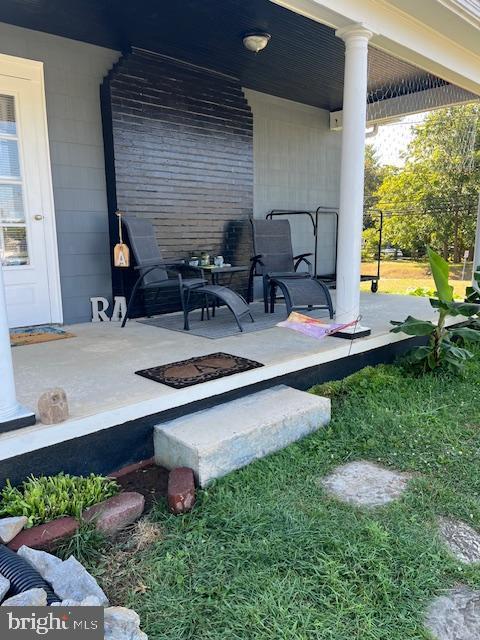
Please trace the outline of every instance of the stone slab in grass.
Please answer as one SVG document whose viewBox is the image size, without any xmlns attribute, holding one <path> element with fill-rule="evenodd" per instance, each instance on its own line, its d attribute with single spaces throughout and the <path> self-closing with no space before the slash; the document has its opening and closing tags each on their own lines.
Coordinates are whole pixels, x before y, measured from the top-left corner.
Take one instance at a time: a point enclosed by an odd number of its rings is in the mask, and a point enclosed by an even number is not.
<svg viewBox="0 0 480 640">
<path fill-rule="evenodd" d="M 442 539 L 455 557 L 462 562 L 468 564 L 480 562 L 480 534 L 466 523 L 445 518 L 439 519 L 439 529 Z"/>
<path fill-rule="evenodd" d="M 144 496 L 139 493 L 133 492 L 123 492 L 104 501 L 90 507 L 83 512 L 82 517 L 87 522 L 95 522 L 96 529 L 108 535 L 112 535 L 132 523 L 140 517 L 144 509 L 145 501 Z"/>
<path fill-rule="evenodd" d="M 436 598 L 429 607 L 426 618 L 426 627 L 436 640 L 478 640 L 480 636 L 480 591 L 474 591 L 465 586 L 460 586 Z"/>
<path fill-rule="evenodd" d="M 408 481 L 412 478 L 411 474 L 405 473 L 384 468 L 367 461 L 354 461 L 338 467 L 329 475 L 320 481 L 326 491 L 341 501 L 362 507 L 374 507 L 386 504 L 401 497 L 407 487 Z"/>
</svg>

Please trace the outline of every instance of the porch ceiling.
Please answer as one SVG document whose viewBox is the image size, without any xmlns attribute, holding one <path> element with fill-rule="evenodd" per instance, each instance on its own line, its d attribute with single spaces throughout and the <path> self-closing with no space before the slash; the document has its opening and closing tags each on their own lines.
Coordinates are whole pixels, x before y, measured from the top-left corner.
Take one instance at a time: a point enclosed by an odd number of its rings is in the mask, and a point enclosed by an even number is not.
<svg viewBox="0 0 480 640">
<path fill-rule="evenodd" d="M 0 7 L 0 21 L 120 50 L 134 46 L 167 55 L 237 77 L 245 87 L 266 93 L 334 111 L 342 108 L 344 47 L 332 29 L 290 11 L 267 0 L 177 0 L 168 2 L 155 0 L 138 0 L 134 3 L 118 0 L 2 0 Z M 432 76 L 377 49 L 371 48 L 369 64 L 369 89 L 378 91 L 393 81 L 416 79 L 415 87 L 430 86 Z M 254 29 L 265 30 L 273 35 L 268 48 L 257 56 L 244 49 L 241 39 L 243 32 Z"/>
</svg>

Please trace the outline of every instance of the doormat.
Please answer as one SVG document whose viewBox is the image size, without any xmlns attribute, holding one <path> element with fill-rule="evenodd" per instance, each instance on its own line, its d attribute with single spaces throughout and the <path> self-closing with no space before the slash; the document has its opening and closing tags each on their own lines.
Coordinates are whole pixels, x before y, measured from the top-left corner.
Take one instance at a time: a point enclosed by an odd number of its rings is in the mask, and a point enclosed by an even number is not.
<svg viewBox="0 0 480 640">
<path fill-rule="evenodd" d="M 180 389 L 206 382 L 264 366 L 263 364 L 242 357 L 220 352 L 176 362 L 134 372 L 138 375 L 174 388 Z"/>
<path fill-rule="evenodd" d="M 75 337 L 75 335 L 60 328 L 49 326 L 36 326 L 10 330 L 10 340 L 11 346 L 20 346 L 52 341 Z"/>
</svg>

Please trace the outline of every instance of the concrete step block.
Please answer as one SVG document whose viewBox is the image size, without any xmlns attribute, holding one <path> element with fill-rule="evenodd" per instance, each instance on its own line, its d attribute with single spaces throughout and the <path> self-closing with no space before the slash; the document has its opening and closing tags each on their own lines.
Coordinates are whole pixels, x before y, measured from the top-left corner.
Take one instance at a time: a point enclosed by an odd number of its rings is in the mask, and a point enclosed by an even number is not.
<svg viewBox="0 0 480 640">
<path fill-rule="evenodd" d="M 213 480 L 282 448 L 327 424 L 330 420 L 331 411 L 330 400 L 285 386 L 280 385 L 275 387 L 259 392 L 155 426 L 154 433 L 155 462 L 168 468 L 187 467 L 193 469 L 196 479 L 201 487 Z"/>
</svg>

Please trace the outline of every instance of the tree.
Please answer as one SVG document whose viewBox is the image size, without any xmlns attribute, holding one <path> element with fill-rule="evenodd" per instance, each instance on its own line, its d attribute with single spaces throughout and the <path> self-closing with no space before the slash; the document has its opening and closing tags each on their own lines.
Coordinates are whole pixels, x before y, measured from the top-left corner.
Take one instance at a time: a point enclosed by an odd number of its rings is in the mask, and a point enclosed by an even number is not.
<svg viewBox="0 0 480 640">
<path fill-rule="evenodd" d="M 370 144 L 366 144 L 365 151 L 365 180 L 364 184 L 365 202 L 367 207 L 374 207 L 378 200 L 376 193 L 381 185 L 385 174 L 385 167 L 380 164 L 374 147 Z"/>
<path fill-rule="evenodd" d="M 386 241 L 407 251 L 416 256 L 424 254 L 426 246 L 430 245 L 442 254 L 445 259 L 452 257 L 455 262 L 459 262 L 464 251 L 472 248 L 475 231 L 475 212 L 480 186 L 480 129 L 479 118 L 480 110 L 478 102 L 466 105 L 445 108 L 429 113 L 422 124 L 413 127 L 413 136 L 405 154 L 405 165 L 401 168 L 389 168 L 384 171 L 382 182 L 374 194 L 377 207 L 383 211 L 385 216 L 384 237 Z"/>
</svg>

